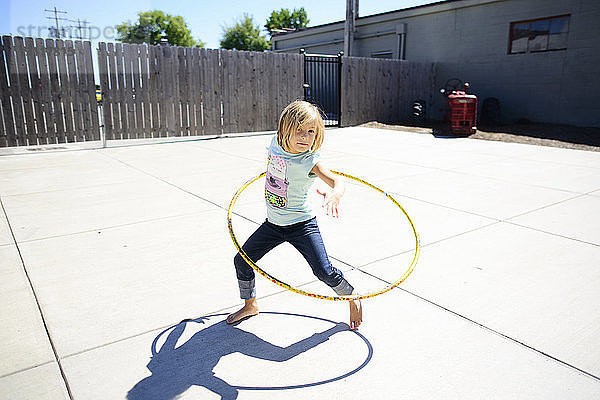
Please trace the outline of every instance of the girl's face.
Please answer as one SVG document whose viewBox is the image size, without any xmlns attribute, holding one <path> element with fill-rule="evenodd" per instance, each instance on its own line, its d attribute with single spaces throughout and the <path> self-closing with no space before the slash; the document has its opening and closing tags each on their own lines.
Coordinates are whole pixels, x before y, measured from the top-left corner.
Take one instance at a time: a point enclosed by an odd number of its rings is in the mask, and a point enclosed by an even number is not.
<svg viewBox="0 0 600 400">
<path fill-rule="evenodd" d="M 314 123 L 309 123 L 301 127 L 297 128 L 295 132 L 292 132 L 290 139 L 290 147 L 289 152 L 293 154 L 298 154 L 310 150 L 314 144 L 316 131 L 316 127 Z"/>
</svg>

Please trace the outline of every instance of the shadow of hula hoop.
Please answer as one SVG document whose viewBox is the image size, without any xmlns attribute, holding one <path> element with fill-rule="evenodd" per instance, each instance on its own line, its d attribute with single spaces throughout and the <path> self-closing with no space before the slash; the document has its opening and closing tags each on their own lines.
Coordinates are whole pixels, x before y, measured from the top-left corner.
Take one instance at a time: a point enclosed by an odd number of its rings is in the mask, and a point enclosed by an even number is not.
<svg viewBox="0 0 600 400">
<path fill-rule="evenodd" d="M 415 239 L 415 249 L 413 258 L 409 266 L 402 276 L 397 280 L 381 289 L 370 293 L 342 296 L 330 296 L 317 294 L 301 290 L 294 287 L 269 274 L 251 260 L 241 247 L 237 239 L 233 230 L 231 217 L 233 213 L 234 206 L 238 198 L 244 190 L 254 182 L 266 175 L 265 171 L 248 181 L 237 190 L 232 199 L 228 208 L 227 215 L 228 228 L 232 240 L 241 257 L 258 273 L 272 282 L 290 291 L 310 297 L 319 299 L 336 301 L 371 298 L 389 291 L 401 284 L 410 274 L 413 270 L 417 262 L 420 251 L 419 238 L 418 234 L 413 222 L 408 214 L 404 209 L 390 194 L 366 181 L 351 175 L 337 171 L 332 171 L 333 173 L 358 182 L 384 195 L 400 209 L 407 219 L 412 229 Z"/>
<path fill-rule="evenodd" d="M 285 386 L 265 386 L 261 387 L 249 386 L 241 386 L 231 385 L 231 387 L 240 390 L 263 390 L 267 391 L 282 390 L 306 388 L 330 383 L 344 379 L 356 373 L 361 370 L 371 361 L 373 354 L 373 347 L 367 338 L 359 332 L 355 330 L 348 331 L 356 335 L 364 342 L 367 347 L 368 353 L 366 358 L 359 366 L 344 374 L 333 378 L 310 383 Z M 156 336 L 151 346 L 151 352 L 153 357 L 158 354 L 157 345 L 160 338 L 166 333 L 183 322 L 196 322 L 201 323 L 205 319 L 209 319 L 215 317 L 228 315 L 226 312 L 220 314 L 216 314 L 204 316 L 193 320 L 189 319 L 184 320 L 179 323 L 165 329 Z M 336 325 L 335 321 L 330 320 L 320 317 L 293 313 L 271 312 L 260 312 L 264 314 L 281 315 L 314 319 L 330 323 Z"/>
</svg>

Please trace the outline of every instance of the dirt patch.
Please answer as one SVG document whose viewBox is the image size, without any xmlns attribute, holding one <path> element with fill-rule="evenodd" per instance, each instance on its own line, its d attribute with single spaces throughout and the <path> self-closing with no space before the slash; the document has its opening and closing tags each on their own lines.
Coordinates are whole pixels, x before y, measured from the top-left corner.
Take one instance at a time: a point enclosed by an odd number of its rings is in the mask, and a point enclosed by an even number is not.
<svg viewBox="0 0 600 400">
<path fill-rule="evenodd" d="M 450 131 L 447 123 L 439 122 L 433 122 L 420 125 L 402 124 L 386 124 L 378 122 L 369 122 L 359 126 L 383 129 L 399 130 L 427 134 L 442 137 L 467 137 L 474 139 L 498 141 L 565 148 L 600 152 L 600 128 L 587 127 L 587 128 L 556 124 L 528 123 L 506 125 L 495 127 L 482 127 L 470 135 L 453 135 Z"/>
</svg>

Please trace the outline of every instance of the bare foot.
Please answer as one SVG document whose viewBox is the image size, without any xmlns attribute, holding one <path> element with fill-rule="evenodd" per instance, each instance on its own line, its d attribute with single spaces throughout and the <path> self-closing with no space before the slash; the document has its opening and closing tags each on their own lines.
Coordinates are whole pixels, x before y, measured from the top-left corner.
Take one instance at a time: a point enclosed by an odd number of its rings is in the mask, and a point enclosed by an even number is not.
<svg viewBox="0 0 600 400">
<path fill-rule="evenodd" d="M 360 300 L 349 300 L 350 310 L 350 329 L 355 330 L 361 325 L 362 321 L 362 306 Z"/>
<path fill-rule="evenodd" d="M 226 320 L 227 324 L 232 324 L 246 318 L 259 314 L 259 311 L 257 303 L 256 298 L 251 298 L 253 299 L 245 300 L 245 305 L 239 310 L 229 315 Z"/>
</svg>

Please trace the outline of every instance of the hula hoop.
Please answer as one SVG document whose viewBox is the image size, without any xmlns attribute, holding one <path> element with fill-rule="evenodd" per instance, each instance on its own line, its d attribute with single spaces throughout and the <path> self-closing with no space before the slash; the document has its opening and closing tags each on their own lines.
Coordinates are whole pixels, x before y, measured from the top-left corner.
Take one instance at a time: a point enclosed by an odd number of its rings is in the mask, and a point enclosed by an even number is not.
<svg viewBox="0 0 600 400">
<path fill-rule="evenodd" d="M 388 193 L 364 180 L 342 172 L 336 171 L 332 171 L 333 173 L 358 182 L 363 184 L 379 192 L 384 195 L 394 203 L 402 212 L 406 217 L 412 229 L 415 239 L 415 249 L 413 258 L 408 268 L 405 272 L 399 279 L 380 290 L 364 294 L 337 296 L 331 296 L 316 294 L 298 289 L 286 283 L 271 275 L 258 266 L 244 251 L 237 240 L 233 230 L 231 217 L 233 212 L 233 208 L 240 194 L 251 184 L 267 174 L 265 171 L 248 181 L 238 189 L 231 200 L 227 214 L 228 227 L 231 238 L 241 257 L 258 273 L 272 282 L 290 291 L 310 297 L 319 299 L 336 301 L 366 299 L 388 292 L 402 283 L 410 274 L 413 270 L 417 262 L 420 251 L 419 241 L 419 237 L 413 222 L 408 214 L 400 204 Z"/>
</svg>

